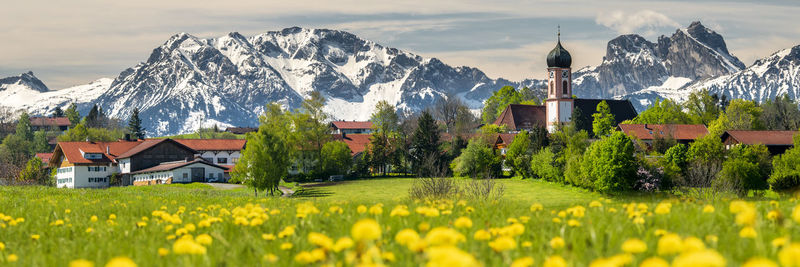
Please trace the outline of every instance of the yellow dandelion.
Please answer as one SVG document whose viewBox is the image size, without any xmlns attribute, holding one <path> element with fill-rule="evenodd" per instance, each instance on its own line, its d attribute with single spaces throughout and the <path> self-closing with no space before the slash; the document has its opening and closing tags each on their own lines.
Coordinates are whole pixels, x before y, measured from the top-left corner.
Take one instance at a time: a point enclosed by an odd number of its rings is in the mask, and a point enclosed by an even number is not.
<svg viewBox="0 0 800 267">
<path fill-rule="evenodd" d="M 517 259 L 512 262 L 510 266 L 513 267 L 530 267 L 534 265 L 534 260 L 532 257 L 528 256 L 529 257 L 524 257 Z"/>
<path fill-rule="evenodd" d="M 442 245 L 447 245 L 454 246 L 461 242 L 464 242 L 466 238 L 460 233 L 453 229 L 445 227 L 438 227 L 431 230 L 425 237 L 425 241 L 429 244 L 433 246 Z"/>
<path fill-rule="evenodd" d="M 407 246 L 421 239 L 418 233 L 412 229 L 405 229 L 400 231 L 395 235 L 395 241 L 399 244 Z"/>
<path fill-rule="evenodd" d="M 714 206 L 710 205 L 705 205 L 703 209 L 703 213 L 714 213 L 715 211 L 715 210 Z"/>
<path fill-rule="evenodd" d="M 78 260 L 73 260 L 69 262 L 69 267 L 94 267 L 94 263 L 90 261 L 83 259 L 76 259 Z"/>
<path fill-rule="evenodd" d="M 573 219 L 569 219 L 571 220 L 568 220 L 567 224 L 572 227 L 577 227 L 581 226 L 581 223 L 577 220 Z"/>
<path fill-rule="evenodd" d="M 657 253 L 660 255 L 669 255 L 676 254 L 681 252 L 683 248 L 683 240 L 678 235 L 674 234 L 666 234 L 660 238 L 657 244 Z"/>
<path fill-rule="evenodd" d="M 543 267 L 565 267 L 567 266 L 566 262 L 561 256 L 555 255 L 553 256 L 547 257 L 543 263 Z"/>
<path fill-rule="evenodd" d="M 778 266 L 774 261 L 764 258 L 751 258 L 742 265 L 742 267 L 778 267 Z"/>
<path fill-rule="evenodd" d="M 418 225 L 419 232 L 425 232 L 429 230 L 430 230 L 430 224 L 426 222 L 423 222 Z"/>
<path fill-rule="evenodd" d="M 650 257 L 652 258 L 648 258 L 641 262 L 642 263 L 638 266 L 641 267 L 669 267 L 669 263 L 663 259 L 658 257 Z"/>
<path fill-rule="evenodd" d="M 106 263 L 105 267 L 137 267 L 137 265 L 134 261 L 127 257 L 115 257 L 110 260 L 110 261 Z"/>
<path fill-rule="evenodd" d="M 0 251 L 6 250 L 5 249 L 6 247 L 4 243 L 2 242 L 0 242 Z"/>
<path fill-rule="evenodd" d="M 165 256 L 169 254 L 169 250 L 165 248 L 158 248 L 157 252 L 159 255 L 160 256 Z"/>
<path fill-rule="evenodd" d="M 740 233 L 739 231 L 739 236 L 742 238 L 755 238 L 757 237 L 757 233 L 755 229 L 753 227 L 749 227 L 749 226 L 741 229 Z"/>
<path fill-rule="evenodd" d="M 462 217 L 464 216 L 460 217 L 454 222 L 454 226 L 457 228 L 471 228 L 473 224 L 471 219 L 467 217 Z"/>
<path fill-rule="evenodd" d="M 357 212 L 361 214 L 362 213 L 368 212 L 367 211 L 367 207 L 364 205 L 359 205 L 357 208 Z"/>
<path fill-rule="evenodd" d="M 346 249 L 350 248 L 354 246 L 354 241 L 348 237 L 343 237 L 339 239 L 338 239 L 334 245 L 333 246 L 333 250 L 336 252 L 340 252 Z"/>
<path fill-rule="evenodd" d="M 273 263 L 277 262 L 278 258 L 275 254 L 270 254 L 272 253 L 264 255 L 263 260 L 268 262 Z"/>
<path fill-rule="evenodd" d="M 718 267 L 722 267 L 726 266 L 726 260 L 718 252 L 711 250 L 703 250 L 699 251 L 685 253 L 680 255 L 675 258 L 672 265 L 674 267 L 690 267 L 697 266 Z"/>
<path fill-rule="evenodd" d="M 499 237 L 493 241 L 489 242 L 489 245 L 494 251 L 499 252 L 516 249 L 517 247 L 517 242 L 511 237 L 506 236 L 503 236 Z"/>
<path fill-rule="evenodd" d="M 6 258 L 7 261 L 10 262 L 14 262 L 18 261 L 19 257 L 15 254 L 9 254 Z"/>
<path fill-rule="evenodd" d="M 213 240 L 213 239 L 210 235 L 206 234 L 200 234 L 202 235 L 198 235 L 195 239 L 197 243 L 207 246 L 212 244 Z"/>
<path fill-rule="evenodd" d="M 273 234 L 262 234 L 262 239 L 269 241 L 277 239 L 275 238 L 277 237 Z"/>
<path fill-rule="evenodd" d="M 98 217 L 93 215 L 93 216 L 90 217 L 90 221 L 92 222 L 96 222 L 98 221 Z"/>
<path fill-rule="evenodd" d="M 491 234 L 487 231 L 482 229 L 477 231 L 476 231 L 473 236 L 474 239 L 484 241 L 482 240 L 487 240 L 491 239 Z"/>
<path fill-rule="evenodd" d="M 563 238 L 559 237 L 553 237 L 549 242 L 550 247 L 554 249 L 560 249 L 564 247 L 565 245 L 565 241 Z"/>
<path fill-rule="evenodd" d="M 776 248 L 785 246 L 788 242 L 790 240 L 786 237 L 779 237 L 777 238 L 776 238 L 771 241 L 771 245 Z"/>
<path fill-rule="evenodd" d="M 772 210 L 767 213 L 767 219 L 771 220 L 772 221 L 776 221 L 782 218 L 782 214 L 777 210 Z"/>
<path fill-rule="evenodd" d="M 148 224 L 146 222 L 142 221 L 136 223 L 137 227 L 144 227 Z"/>
<path fill-rule="evenodd" d="M 671 203 L 662 202 L 657 205 L 654 212 L 657 214 L 661 215 L 668 214 L 670 213 L 672 205 Z"/>
<path fill-rule="evenodd" d="M 190 238 L 180 238 L 173 244 L 172 251 L 176 254 L 180 254 L 201 255 L 207 253 L 207 249 L 202 245 L 196 242 Z"/>
<path fill-rule="evenodd" d="M 293 244 L 291 243 L 285 242 L 281 244 L 280 247 L 281 250 L 288 250 L 292 248 L 293 246 Z"/>
<path fill-rule="evenodd" d="M 622 251 L 626 252 L 627 253 L 636 254 L 645 252 L 647 249 L 647 244 L 641 240 L 639 239 L 633 238 L 625 241 L 621 246 Z"/>
<path fill-rule="evenodd" d="M 782 266 L 791 267 L 796 267 L 800 266 L 800 243 L 793 243 L 786 246 L 778 252 L 778 257 L 779 261 Z"/>
<path fill-rule="evenodd" d="M 530 206 L 530 210 L 531 212 L 535 212 L 543 210 L 543 205 L 539 203 L 535 203 Z"/>
<path fill-rule="evenodd" d="M 41 236 L 38 234 L 33 234 L 29 236 L 31 237 L 30 238 L 35 241 L 39 240 Z"/>
</svg>

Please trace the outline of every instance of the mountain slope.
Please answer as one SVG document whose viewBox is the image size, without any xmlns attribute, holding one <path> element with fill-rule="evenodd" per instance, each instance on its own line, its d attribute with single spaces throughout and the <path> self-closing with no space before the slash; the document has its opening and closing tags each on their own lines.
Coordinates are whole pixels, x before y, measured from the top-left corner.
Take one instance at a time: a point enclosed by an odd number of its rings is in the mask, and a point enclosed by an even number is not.
<svg viewBox="0 0 800 267">
<path fill-rule="evenodd" d="M 54 91 L 49 90 L 46 85 L 31 72 L 27 72 L 20 75 L 0 79 L 0 105 L 8 107 L 14 110 L 18 110 L 23 109 L 35 115 L 49 115 L 57 107 L 64 109 L 72 103 L 76 103 L 80 110 L 87 110 L 93 101 L 110 87 L 112 79 L 102 78 L 85 85 L 81 85 Z"/>
</svg>

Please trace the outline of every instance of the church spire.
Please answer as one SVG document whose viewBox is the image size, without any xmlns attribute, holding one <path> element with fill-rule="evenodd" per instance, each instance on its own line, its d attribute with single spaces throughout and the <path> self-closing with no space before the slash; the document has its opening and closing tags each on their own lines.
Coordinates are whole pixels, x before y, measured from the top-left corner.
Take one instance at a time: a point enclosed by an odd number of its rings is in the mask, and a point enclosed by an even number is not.
<svg viewBox="0 0 800 267">
<path fill-rule="evenodd" d="M 560 31 L 560 24 L 558 24 L 557 38 L 559 43 L 560 43 L 560 34 L 561 36 Z"/>
</svg>

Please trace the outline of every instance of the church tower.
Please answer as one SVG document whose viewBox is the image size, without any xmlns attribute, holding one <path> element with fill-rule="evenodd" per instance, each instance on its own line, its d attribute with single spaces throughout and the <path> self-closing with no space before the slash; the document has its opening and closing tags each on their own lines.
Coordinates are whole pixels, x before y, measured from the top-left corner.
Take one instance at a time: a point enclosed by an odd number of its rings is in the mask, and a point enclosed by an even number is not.
<svg viewBox="0 0 800 267">
<path fill-rule="evenodd" d="M 547 56 L 548 86 L 548 90 L 546 102 L 547 128 L 550 133 L 554 132 L 559 124 L 565 123 L 570 121 L 572 115 L 573 107 L 572 90 L 571 57 L 568 51 L 561 46 L 560 39 L 560 29 L 558 35 L 558 42 L 556 46 Z"/>
</svg>

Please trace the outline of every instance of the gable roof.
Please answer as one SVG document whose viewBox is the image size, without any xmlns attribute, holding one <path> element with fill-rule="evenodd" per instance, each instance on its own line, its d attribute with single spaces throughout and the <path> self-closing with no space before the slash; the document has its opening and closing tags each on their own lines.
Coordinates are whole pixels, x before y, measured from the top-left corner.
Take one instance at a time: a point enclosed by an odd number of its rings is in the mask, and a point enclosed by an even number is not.
<svg viewBox="0 0 800 267">
<path fill-rule="evenodd" d="M 166 142 L 170 142 L 191 151 L 192 153 L 197 154 L 197 151 L 189 147 L 174 140 L 168 138 L 166 139 L 148 139 L 141 142 L 141 143 L 127 151 L 116 157 L 117 158 L 128 158 L 147 150 L 158 145 Z"/>
<path fill-rule="evenodd" d="M 370 142 L 370 134 L 348 134 L 344 135 L 338 134 L 334 134 L 333 137 L 334 140 L 339 141 L 346 143 L 351 151 L 351 156 L 365 151 L 367 147 Z"/>
<path fill-rule="evenodd" d="M 41 159 L 43 163 L 47 164 L 49 162 L 53 155 L 53 153 L 36 153 L 35 156 Z"/>
<path fill-rule="evenodd" d="M 518 134 L 514 133 L 501 133 L 499 134 L 498 135 L 497 140 L 495 144 L 502 144 L 506 146 L 510 145 L 513 141 L 515 137 Z"/>
<path fill-rule="evenodd" d="M 495 125 L 506 125 L 511 130 L 526 129 L 530 129 L 536 126 L 546 126 L 546 110 L 545 106 L 541 105 L 510 104 L 500 115 L 494 122 Z"/>
<path fill-rule="evenodd" d="M 330 123 L 333 124 L 331 125 L 337 129 L 371 129 L 371 128 L 373 124 L 371 121 L 334 121 Z"/>
<path fill-rule="evenodd" d="M 582 99 L 578 98 L 573 100 L 574 108 L 578 108 L 581 110 L 582 120 L 588 122 L 592 122 L 593 120 L 592 114 L 596 112 L 598 104 L 603 101 L 606 101 L 609 106 L 611 115 L 614 115 L 615 121 L 615 125 L 617 125 L 624 121 L 633 119 L 637 116 L 637 112 L 629 100 L 595 99 Z"/>
<path fill-rule="evenodd" d="M 195 164 L 204 164 L 209 166 L 218 168 L 224 170 L 228 170 L 228 168 L 208 162 L 200 158 L 197 158 L 191 161 L 183 161 L 165 162 L 153 167 L 133 172 L 130 174 L 139 174 L 144 173 L 164 171 L 168 171 L 187 166 Z"/>
<path fill-rule="evenodd" d="M 116 162 L 118 155 L 122 154 L 141 144 L 144 141 L 117 141 L 115 142 L 58 142 L 51 159 L 51 164 L 56 165 L 59 163 L 54 161 L 59 159 L 63 155 L 70 163 L 77 164 L 96 164 Z M 81 150 L 85 153 L 102 153 L 103 157 L 99 159 L 87 159 L 81 154 Z M 107 149 L 109 153 L 105 153 Z"/>
<path fill-rule="evenodd" d="M 680 124 L 620 124 L 619 126 L 620 130 L 626 134 L 641 140 L 652 140 L 659 136 L 663 138 L 670 136 L 674 139 L 679 140 L 695 140 L 709 133 L 705 125 L 701 124 L 694 125 Z"/>
<path fill-rule="evenodd" d="M 244 149 L 246 144 L 246 139 L 175 139 L 173 140 L 181 144 L 197 151 L 240 151 Z"/>
<path fill-rule="evenodd" d="M 30 118 L 31 126 L 45 127 L 48 126 L 69 126 L 72 124 L 71 123 L 67 117 L 57 117 L 53 118 L 49 117 L 32 117 Z"/>
<path fill-rule="evenodd" d="M 768 146 L 789 146 L 793 145 L 793 139 L 794 135 L 798 134 L 798 131 L 767 131 L 745 130 L 728 130 L 721 137 L 723 141 L 732 138 L 741 144 L 746 144 L 750 145 L 757 144 L 762 144 Z"/>
</svg>

